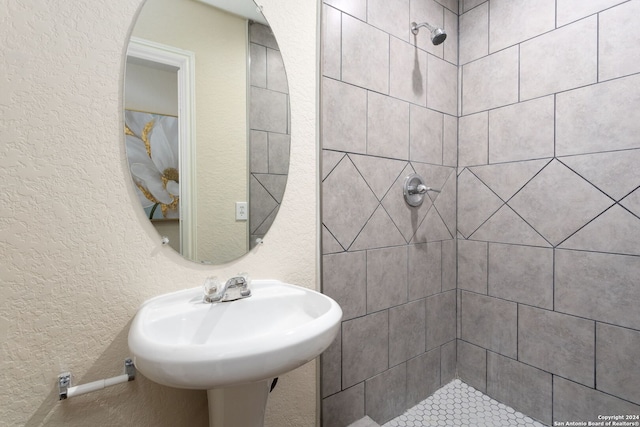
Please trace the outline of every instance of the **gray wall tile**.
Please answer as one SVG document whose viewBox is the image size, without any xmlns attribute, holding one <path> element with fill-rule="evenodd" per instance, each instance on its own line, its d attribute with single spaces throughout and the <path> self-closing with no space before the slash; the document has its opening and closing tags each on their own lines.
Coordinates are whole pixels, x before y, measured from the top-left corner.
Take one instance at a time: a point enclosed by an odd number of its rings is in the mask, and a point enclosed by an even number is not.
<svg viewBox="0 0 640 427">
<path fill-rule="evenodd" d="M 344 14 L 342 20 L 342 79 L 346 82 L 382 93 L 388 93 L 389 87 L 389 35 L 382 31 Z"/>
<path fill-rule="evenodd" d="M 426 348 L 431 349 L 438 347 L 456 338 L 456 292 L 453 290 L 431 296 L 426 299 Z"/>
<path fill-rule="evenodd" d="M 490 52 L 495 52 L 513 45 L 548 31 L 555 28 L 556 0 L 538 0 L 534 2 L 523 0 L 513 0 L 505 1 L 490 1 L 490 18 L 489 38 Z"/>
<path fill-rule="evenodd" d="M 362 383 L 326 398 L 322 402 L 322 423 L 323 427 L 344 427 L 362 418 L 365 414 L 365 385 L 363 381 Z"/>
<path fill-rule="evenodd" d="M 404 41 L 391 36 L 390 43 L 390 95 L 422 106 L 426 106 L 426 97 L 427 89 L 426 85 L 427 69 L 427 53 Z M 408 31 L 404 22 L 404 32 Z"/>
<path fill-rule="evenodd" d="M 320 360 L 321 364 L 321 389 L 322 398 L 341 391 L 341 384 L 342 374 L 341 370 L 342 362 L 342 340 L 341 331 L 340 329 L 333 343 L 322 353 Z"/>
<path fill-rule="evenodd" d="M 549 96 L 489 111 L 489 163 L 496 163 L 552 157 L 554 156 L 554 127 L 555 101 L 553 96 Z"/>
<path fill-rule="evenodd" d="M 637 285 L 640 274 L 640 258 L 632 256 L 583 252 L 579 251 L 557 250 L 555 265 L 555 310 L 557 311 L 633 328 L 640 329 L 640 312 L 637 308 L 640 297 L 640 289 Z"/>
<path fill-rule="evenodd" d="M 507 201 L 541 170 L 545 166 L 549 163 L 550 159 L 495 164 L 469 168 L 473 173 L 504 201 Z"/>
<path fill-rule="evenodd" d="M 265 88 L 267 87 L 267 47 L 253 43 L 250 43 L 250 56 L 251 60 L 250 69 L 250 85 Z"/>
<path fill-rule="evenodd" d="M 460 0 L 460 11 L 462 12 L 466 12 L 479 5 L 487 1 L 488 0 Z"/>
<path fill-rule="evenodd" d="M 382 311 L 370 315 L 343 322 L 342 333 L 342 387 L 347 388 L 384 371 L 388 368 L 388 311 Z"/>
<path fill-rule="evenodd" d="M 597 81 L 597 17 L 591 17 L 543 35 L 521 44 L 520 51 L 520 93 L 521 99 L 529 99 L 590 84 Z"/>
<path fill-rule="evenodd" d="M 289 94 L 287 77 L 282 56 L 279 50 L 268 48 L 267 51 L 267 88 L 271 90 L 287 93 Z"/>
<path fill-rule="evenodd" d="M 552 424 L 552 375 L 548 373 L 492 352 L 488 352 L 487 359 L 487 394 L 492 397 L 546 424 Z"/>
<path fill-rule="evenodd" d="M 640 131 L 640 109 L 633 107 L 640 104 L 640 75 L 634 75 L 558 94 L 556 98 L 556 152 L 558 156 L 633 148 L 640 148 L 640 143 L 636 137 Z"/>
<path fill-rule="evenodd" d="M 488 153 L 489 135 L 488 128 L 489 124 L 487 111 L 486 112 L 465 116 L 459 118 L 458 165 L 460 167 L 471 165 L 483 165 L 488 163 Z"/>
<path fill-rule="evenodd" d="M 564 157 L 559 160 L 611 197 L 618 201 L 640 186 L 640 170 L 637 166 L 640 162 L 640 150 L 629 150 L 599 153 Z"/>
<path fill-rule="evenodd" d="M 459 16 L 460 45 L 459 52 L 459 58 L 460 64 L 465 64 L 473 60 L 486 56 L 489 52 L 488 48 L 489 38 L 488 27 L 489 29 L 489 1 Z"/>
<path fill-rule="evenodd" d="M 526 306 L 520 304 L 518 322 L 518 360 L 563 377 L 589 386 L 594 387 L 595 327 L 593 321 Z"/>
<path fill-rule="evenodd" d="M 389 309 L 389 364 L 392 366 L 397 365 L 425 352 L 425 334 L 423 333 L 425 325 L 425 305 L 424 300 L 418 300 Z"/>
<path fill-rule="evenodd" d="M 555 159 L 537 175 L 517 194 L 509 202 L 509 206 L 551 243 L 557 245 L 614 203 L 613 201 Z"/>
<path fill-rule="evenodd" d="M 444 124 L 443 114 L 429 109 L 414 105 L 410 106 L 410 160 L 415 161 L 424 162 L 434 164 L 442 164 L 443 154 L 443 130 Z"/>
<path fill-rule="evenodd" d="M 457 262 L 456 251 L 457 249 L 456 240 L 453 239 L 449 240 L 441 241 L 442 247 L 442 292 L 452 290 L 456 288 L 457 276 Z"/>
<path fill-rule="evenodd" d="M 343 158 L 345 155 L 345 153 L 322 149 L 322 180 L 324 180 L 333 170 Z"/>
<path fill-rule="evenodd" d="M 440 385 L 443 386 L 456 378 L 457 350 L 457 344 L 458 340 L 453 340 L 440 347 Z"/>
<path fill-rule="evenodd" d="M 269 173 L 272 174 L 286 175 L 288 173 L 290 154 L 290 135 L 277 133 L 269 133 L 268 137 L 269 143 Z"/>
<path fill-rule="evenodd" d="M 438 212 L 441 216 L 449 232 L 452 237 L 456 235 L 457 225 L 457 182 L 456 175 L 452 169 L 451 172 L 447 180 L 440 189 L 441 193 L 436 193 L 436 200 L 434 201 L 434 205 Z"/>
<path fill-rule="evenodd" d="M 378 201 L 364 180 L 348 157 L 345 157 L 324 181 L 323 188 L 323 223 L 344 248 L 348 248 L 362 228 L 378 206 Z"/>
<path fill-rule="evenodd" d="M 574 249 L 581 249 L 602 252 L 611 252 L 623 254 L 631 254 L 636 255 L 640 254 L 640 219 L 619 205 L 614 205 L 560 245 L 561 248 Z"/>
<path fill-rule="evenodd" d="M 366 255 L 365 251 L 356 252 L 342 253 L 323 256 L 322 283 L 322 292 L 335 300 L 340 304 L 343 312 L 343 320 L 347 320 L 355 317 L 366 315 Z"/>
<path fill-rule="evenodd" d="M 458 147 L 457 143 L 458 139 L 458 118 L 453 116 L 445 115 L 444 116 L 443 150 L 443 165 L 452 166 L 457 166 Z"/>
<path fill-rule="evenodd" d="M 252 129 L 266 130 L 270 132 L 287 133 L 289 120 L 288 113 L 288 106 L 289 100 L 287 94 L 264 89 L 256 87 L 252 87 L 250 101 L 250 125 Z"/>
<path fill-rule="evenodd" d="M 407 377 L 406 406 L 411 407 L 425 399 L 437 390 L 440 386 L 440 369 L 441 363 L 440 348 L 436 348 L 417 357 L 410 360 L 406 363 Z"/>
<path fill-rule="evenodd" d="M 407 366 L 403 363 L 365 381 L 365 409 L 368 416 L 378 423 L 382 424 L 403 413 L 406 407 Z"/>
<path fill-rule="evenodd" d="M 254 43 L 274 49 L 278 49 L 278 45 L 272 30 L 269 26 L 257 23 L 253 23 L 253 24 L 249 26 L 249 42 Z"/>
<path fill-rule="evenodd" d="M 519 59 L 519 47 L 515 46 L 480 59 L 474 62 L 463 65 L 462 74 L 462 114 L 466 115 L 510 104 L 518 101 Z"/>
<path fill-rule="evenodd" d="M 439 111 L 452 115 L 456 115 L 458 110 L 457 101 L 458 103 L 458 75 L 457 66 L 451 64 L 430 54 L 427 59 L 427 81 L 429 82 L 427 90 L 427 107 Z"/>
<path fill-rule="evenodd" d="M 322 79 L 322 114 L 323 148 L 349 152 L 366 153 L 367 111 L 367 91 L 360 88 L 327 78 Z"/>
<path fill-rule="evenodd" d="M 323 224 L 322 229 L 322 254 L 328 254 L 332 253 L 341 252 L 345 250 L 339 243 L 335 238 Z"/>
<path fill-rule="evenodd" d="M 439 213 L 436 208 L 431 208 L 428 212 L 411 241 L 411 243 L 427 242 L 444 241 L 453 237 Z"/>
<path fill-rule="evenodd" d="M 286 175 L 270 174 L 258 174 L 256 173 L 251 175 L 262 185 L 276 202 L 281 203 L 285 188 L 286 187 L 287 177 Z"/>
<path fill-rule="evenodd" d="M 364 155 L 358 155 L 350 154 L 349 156 L 358 170 L 378 199 L 382 200 L 394 183 L 396 183 L 398 178 L 403 177 L 402 173 L 407 166 L 407 162 L 391 159 L 382 158 Z"/>
<path fill-rule="evenodd" d="M 487 294 L 488 260 L 488 243 L 484 242 L 474 241 L 459 239 L 457 243 L 458 245 L 458 288 L 478 293 Z"/>
<path fill-rule="evenodd" d="M 583 0 L 557 0 L 557 25 L 562 26 L 568 23 L 590 15 L 620 3 L 624 2 L 624 0 L 591 0 L 587 2 Z"/>
<path fill-rule="evenodd" d="M 513 301 L 553 310 L 553 250 L 549 248 L 509 245 L 490 243 L 489 248 L 489 255 L 488 294 L 494 296 Z"/>
<path fill-rule="evenodd" d="M 502 200 L 497 196 L 471 172 L 467 168 L 458 176 L 458 231 L 462 233 L 465 237 L 469 237 L 474 231 L 503 205 Z"/>
<path fill-rule="evenodd" d="M 554 421 L 561 422 L 573 421 L 594 422 L 603 422 L 597 417 L 606 414 L 640 414 L 640 406 L 631 403 L 615 397 L 581 385 L 556 376 L 553 380 L 553 401 Z"/>
<path fill-rule="evenodd" d="M 635 42 L 625 43 L 621 40 L 640 40 L 640 27 L 636 21 L 628 18 L 640 16 L 640 2 L 629 2 L 603 12 L 599 16 L 599 30 L 603 36 L 599 37 L 598 57 L 599 61 L 599 80 L 604 80 L 640 72 L 640 44 Z"/>
<path fill-rule="evenodd" d="M 406 246 L 386 248 L 367 251 L 367 310 L 369 313 L 401 304 L 407 302 L 407 267 L 408 255 Z"/>
<path fill-rule="evenodd" d="M 461 304 L 461 338 L 466 341 L 513 358 L 517 358 L 517 304 L 495 298 L 462 291 Z"/>
<path fill-rule="evenodd" d="M 409 135 L 410 131 L 409 120 L 409 104 L 405 102 L 373 92 L 369 92 L 368 99 L 367 132 L 367 154 L 400 159 L 409 159 Z"/>
<path fill-rule="evenodd" d="M 408 297 L 410 301 L 415 300 L 441 292 L 442 286 L 442 257 L 441 242 L 434 242 L 411 245 L 408 248 Z"/>
<path fill-rule="evenodd" d="M 446 8 L 449 10 L 445 10 L 445 14 L 449 11 L 453 12 L 457 15 L 459 11 L 460 6 L 459 5 L 459 0 L 437 0 L 437 2 L 441 4 Z"/>
<path fill-rule="evenodd" d="M 410 28 L 407 24 L 410 20 L 409 0 L 397 0 L 392 2 L 385 0 L 368 0 L 367 5 L 367 22 L 372 25 L 402 40 L 409 41 Z"/>
<path fill-rule="evenodd" d="M 250 169 L 252 173 L 268 173 L 269 171 L 268 158 L 269 160 L 268 151 L 268 133 L 263 131 L 250 130 Z"/>
<path fill-rule="evenodd" d="M 340 11 L 323 3 L 322 10 L 322 75 L 335 79 L 340 79 L 341 75 L 341 38 L 342 16 Z"/>
<path fill-rule="evenodd" d="M 385 210 L 382 206 L 378 207 L 368 221 L 353 243 L 349 248 L 350 251 L 354 251 L 368 249 L 372 249 L 382 247 L 404 245 L 406 241 Z"/>
<path fill-rule="evenodd" d="M 630 401 L 636 404 L 640 404 L 640 366 L 640 331 L 632 330 L 604 324 L 598 322 L 596 332 L 596 383 L 598 389 Z"/>
<path fill-rule="evenodd" d="M 460 379 L 469 385 L 484 393 L 486 392 L 487 358 L 487 352 L 484 348 L 476 346 L 465 341 L 457 340 L 458 356 L 457 368 Z"/>
<path fill-rule="evenodd" d="M 504 205 L 483 224 L 480 227 L 477 231 L 471 234 L 470 238 L 474 239 L 492 241 L 503 243 L 539 246 L 552 246 L 544 238 L 529 225 L 512 209 L 508 205 Z"/>
<path fill-rule="evenodd" d="M 258 227 L 267 219 L 274 209 L 278 208 L 278 204 L 276 201 L 257 180 L 253 175 L 250 178 L 250 186 L 251 202 L 249 208 L 249 215 L 251 219 L 251 232 L 255 232 Z"/>
<path fill-rule="evenodd" d="M 458 29 L 458 15 L 448 9 L 444 9 L 444 25 L 443 29 L 447 32 L 447 39 L 443 45 L 444 55 L 444 60 L 457 65 L 458 63 L 458 52 L 459 48 L 458 37 L 459 32 Z M 457 7 L 457 0 L 449 0 L 450 3 L 455 3 Z M 439 3 L 446 3 L 446 0 L 443 0 Z"/>
<path fill-rule="evenodd" d="M 323 3 L 330 5 L 338 9 L 363 21 L 366 21 L 367 17 L 367 0 L 323 0 Z"/>
</svg>

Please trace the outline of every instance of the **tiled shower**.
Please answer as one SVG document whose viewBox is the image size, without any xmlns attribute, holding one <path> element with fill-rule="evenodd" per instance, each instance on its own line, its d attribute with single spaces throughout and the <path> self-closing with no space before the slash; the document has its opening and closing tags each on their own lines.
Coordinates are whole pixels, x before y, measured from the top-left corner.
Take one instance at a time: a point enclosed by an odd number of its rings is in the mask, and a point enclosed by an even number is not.
<svg viewBox="0 0 640 427">
<path fill-rule="evenodd" d="M 323 291 L 338 300 L 345 311 L 340 336 L 322 358 L 322 426 L 344 426 L 367 415 L 382 425 L 457 377 L 478 390 L 543 423 L 596 420 L 599 415 L 640 414 L 640 166 L 640 1 L 592 0 L 324 0 L 322 15 L 322 148 Z M 435 190 L 420 208 L 408 208 L 401 195 L 404 177 L 416 171 Z M 415 38 L 410 32 L 411 20 L 443 27 L 449 35 L 443 45 L 431 46 L 426 30 Z"/>
<path fill-rule="evenodd" d="M 250 73 L 250 105 L 249 109 L 250 135 L 250 179 L 249 244 L 253 248 L 271 226 L 279 209 L 287 181 L 289 160 L 290 134 L 289 112 L 288 108 L 289 90 L 282 57 L 277 43 L 271 29 L 267 26 L 254 22 L 249 25 Z"/>
</svg>

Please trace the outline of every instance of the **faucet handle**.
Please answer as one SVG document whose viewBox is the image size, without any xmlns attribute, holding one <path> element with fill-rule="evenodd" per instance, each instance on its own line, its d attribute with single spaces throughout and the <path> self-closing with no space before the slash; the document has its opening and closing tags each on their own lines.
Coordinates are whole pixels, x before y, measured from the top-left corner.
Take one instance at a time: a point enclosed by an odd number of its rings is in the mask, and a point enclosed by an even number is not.
<svg viewBox="0 0 640 427">
<path fill-rule="evenodd" d="M 238 274 L 238 276 L 245 280 L 241 287 L 241 295 L 244 297 L 251 295 L 251 291 L 249 288 L 250 282 L 251 284 L 251 279 L 248 273 L 244 272 Z"/>
<path fill-rule="evenodd" d="M 204 295 L 204 301 L 210 302 L 212 297 L 214 297 L 221 289 L 221 283 L 216 276 L 211 276 L 206 278 L 203 285 Z"/>
</svg>

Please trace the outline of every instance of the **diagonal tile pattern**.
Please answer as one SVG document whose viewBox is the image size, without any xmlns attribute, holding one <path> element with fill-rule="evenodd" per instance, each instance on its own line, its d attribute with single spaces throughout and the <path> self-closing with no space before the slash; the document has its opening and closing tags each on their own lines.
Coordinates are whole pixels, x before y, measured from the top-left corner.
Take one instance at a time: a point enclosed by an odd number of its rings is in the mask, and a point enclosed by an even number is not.
<svg viewBox="0 0 640 427">
<path fill-rule="evenodd" d="M 535 246 L 551 246 L 548 242 L 508 206 L 505 204 L 475 232 L 470 237 L 471 239 L 504 243 L 519 244 Z"/>
<path fill-rule="evenodd" d="M 503 201 L 485 185 L 471 172 L 467 168 L 458 176 L 458 230 L 466 237 L 470 236 L 484 222 L 503 205 Z"/>
<path fill-rule="evenodd" d="M 608 210 L 588 224 L 560 245 L 560 248 L 589 250 L 593 251 L 640 255 L 640 219 L 618 205 L 614 205 L 611 209 Z"/>
<path fill-rule="evenodd" d="M 391 246 L 396 246 L 406 244 L 405 240 L 400 232 L 382 206 L 378 207 L 349 249 L 353 251 Z"/>
<path fill-rule="evenodd" d="M 455 212 L 456 190 L 454 168 L 355 154 L 340 155 L 336 152 L 324 151 L 327 169 L 329 169 L 323 183 L 323 223 L 329 246 L 335 248 L 331 252 L 337 251 L 341 248 L 352 251 L 402 245 L 412 242 L 440 241 L 453 238 L 456 223 Z M 406 204 L 403 194 L 403 187 L 406 176 L 417 171 L 422 175 L 428 185 L 436 189 L 442 189 L 441 193 L 431 192 L 420 207 L 411 207 Z M 421 227 L 421 237 L 417 240 L 412 238 Z M 437 209 L 432 209 L 433 199 L 437 205 Z"/>
<path fill-rule="evenodd" d="M 620 204 L 629 210 L 637 216 L 640 217 L 640 187 L 623 199 Z"/>
<path fill-rule="evenodd" d="M 407 163 L 406 161 L 395 160 L 378 157 L 351 154 L 349 156 L 364 179 L 371 188 L 378 199 L 382 200 L 385 195 L 393 184 L 400 176 Z"/>
<path fill-rule="evenodd" d="M 431 206 L 432 202 L 428 197 L 424 197 L 424 202 L 419 207 L 412 207 L 406 204 L 403 194 L 403 187 L 406 176 L 414 172 L 414 168 L 409 164 L 403 171 L 393 185 L 393 189 L 387 194 L 381 202 L 385 209 L 404 237 L 407 242 L 411 240 L 419 225 L 423 220 Z"/>
<path fill-rule="evenodd" d="M 538 160 L 496 164 L 469 168 L 475 175 L 503 200 L 507 201 L 531 179 L 537 173 L 547 164 L 549 163 L 549 159 Z"/>
<path fill-rule="evenodd" d="M 434 201 L 434 206 L 440 215 L 452 236 L 455 236 L 457 227 L 456 220 L 457 182 L 456 175 L 451 168 L 448 179 L 440 189 L 441 193 L 436 193 L 436 197 Z"/>
<path fill-rule="evenodd" d="M 421 243 L 439 241 L 452 239 L 453 237 L 435 208 L 433 206 L 428 212 L 424 220 L 419 227 L 411 241 L 411 243 Z"/>
<path fill-rule="evenodd" d="M 323 223 L 343 247 L 348 248 L 376 209 L 378 200 L 349 158 L 345 157 L 334 169 L 324 181 L 323 190 Z"/>
<path fill-rule="evenodd" d="M 629 150 L 573 156 L 560 158 L 560 161 L 597 187 L 612 198 L 618 201 L 640 185 L 640 168 L 637 167 L 640 163 L 640 150 Z"/>
<path fill-rule="evenodd" d="M 548 165 L 516 195 L 508 203 L 519 215 L 555 246 L 561 242 L 613 204 L 614 202 L 595 187 L 583 179 L 557 160 L 554 160 Z"/>
</svg>

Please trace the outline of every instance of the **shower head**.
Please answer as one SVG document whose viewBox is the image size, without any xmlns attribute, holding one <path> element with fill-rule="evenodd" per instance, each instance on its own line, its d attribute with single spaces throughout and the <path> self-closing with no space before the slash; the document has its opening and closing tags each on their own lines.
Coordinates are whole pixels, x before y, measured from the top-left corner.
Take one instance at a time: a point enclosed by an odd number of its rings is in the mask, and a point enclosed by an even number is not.
<svg viewBox="0 0 640 427">
<path fill-rule="evenodd" d="M 411 32 L 415 35 L 417 35 L 420 27 L 425 27 L 429 29 L 431 33 L 431 40 L 434 45 L 438 45 L 444 42 L 447 36 L 446 32 L 442 28 L 434 27 L 429 24 L 425 22 L 418 24 L 415 22 L 411 22 Z"/>
</svg>

